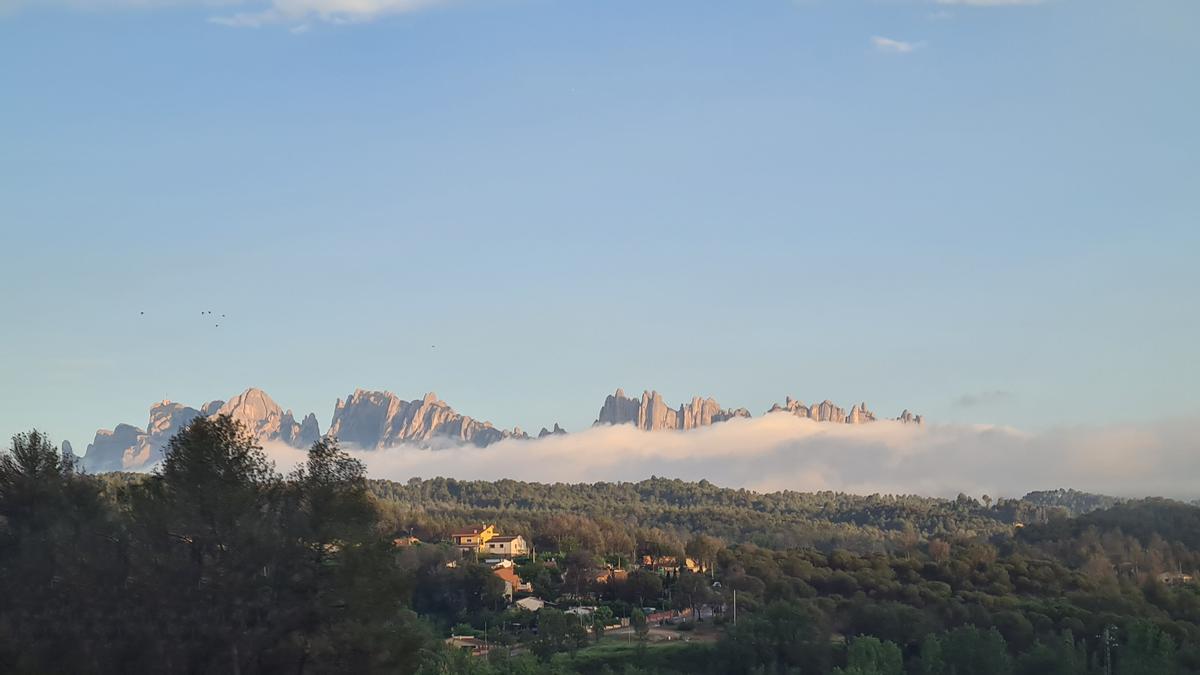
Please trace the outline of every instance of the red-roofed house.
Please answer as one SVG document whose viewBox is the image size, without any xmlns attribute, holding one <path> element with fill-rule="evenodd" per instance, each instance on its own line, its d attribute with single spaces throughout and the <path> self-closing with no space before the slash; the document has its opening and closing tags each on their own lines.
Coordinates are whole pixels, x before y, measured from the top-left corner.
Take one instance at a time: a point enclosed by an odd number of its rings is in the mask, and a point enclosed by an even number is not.
<svg viewBox="0 0 1200 675">
<path fill-rule="evenodd" d="M 499 567 L 493 570 L 493 574 L 500 578 L 505 584 L 505 596 L 511 600 L 514 592 L 531 593 L 533 589 L 531 584 L 523 581 L 511 567 Z"/>
</svg>

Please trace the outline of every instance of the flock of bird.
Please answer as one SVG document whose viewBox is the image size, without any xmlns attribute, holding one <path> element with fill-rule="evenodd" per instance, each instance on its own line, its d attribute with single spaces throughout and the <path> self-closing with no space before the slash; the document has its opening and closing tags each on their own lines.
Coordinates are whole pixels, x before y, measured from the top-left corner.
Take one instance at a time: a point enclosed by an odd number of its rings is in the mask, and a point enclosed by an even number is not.
<svg viewBox="0 0 1200 675">
<path fill-rule="evenodd" d="M 200 312 L 201 315 L 210 317 L 213 316 L 214 312 L 210 310 L 205 310 Z M 139 311 L 139 316 L 145 316 L 146 312 L 144 311 Z M 219 328 L 221 323 L 214 323 L 214 328 Z M 222 319 L 226 318 L 226 314 L 219 314 L 220 318 Z M 431 349 L 435 349 L 437 345 L 431 345 Z"/>
<path fill-rule="evenodd" d="M 211 316 L 215 313 L 210 310 L 206 310 L 199 313 L 203 316 Z M 144 311 L 139 311 L 139 316 L 143 316 L 147 313 Z M 220 314 L 220 318 L 224 319 L 226 316 L 226 314 Z M 220 323 L 215 323 L 214 327 L 220 328 Z"/>
</svg>

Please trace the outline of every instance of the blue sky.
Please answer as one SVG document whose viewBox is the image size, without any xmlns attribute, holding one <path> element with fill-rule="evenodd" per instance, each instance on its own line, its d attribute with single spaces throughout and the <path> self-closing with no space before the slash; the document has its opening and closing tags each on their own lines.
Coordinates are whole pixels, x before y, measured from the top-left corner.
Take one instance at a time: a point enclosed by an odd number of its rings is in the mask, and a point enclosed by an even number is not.
<svg viewBox="0 0 1200 675">
<path fill-rule="evenodd" d="M 941 422 L 991 422 L 1033 429 L 1186 416 L 1199 410 L 1200 256 L 1199 5 L 1192 0 L 1049 0 L 1039 3 L 822 0 L 733 2 L 300 0 L 224 2 L 0 1 L 0 317 L 0 434 L 38 426 L 82 450 L 96 429 L 123 421 L 143 425 L 149 404 L 164 397 L 196 405 L 259 385 L 284 405 L 328 421 L 335 399 L 358 387 L 388 389 L 413 399 L 432 389 L 461 411 L 506 426 L 587 425 L 612 389 L 658 388 L 672 404 L 697 393 L 760 412 L 785 396 L 867 403 L 889 417 L 907 406 Z M 227 315 L 218 329 L 202 310 Z"/>
</svg>

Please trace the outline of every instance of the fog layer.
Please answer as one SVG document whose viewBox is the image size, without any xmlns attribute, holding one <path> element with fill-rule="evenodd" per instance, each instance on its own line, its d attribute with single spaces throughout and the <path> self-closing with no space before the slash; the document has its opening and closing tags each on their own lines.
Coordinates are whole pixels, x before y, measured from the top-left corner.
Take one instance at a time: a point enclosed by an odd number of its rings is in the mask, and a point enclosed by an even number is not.
<svg viewBox="0 0 1200 675">
<path fill-rule="evenodd" d="M 909 493 L 952 497 L 960 492 L 1014 497 L 1032 490 L 1066 487 L 1121 496 L 1163 496 L 1192 499 L 1200 495 L 1200 449 L 1195 431 L 1200 418 L 1167 420 L 1144 425 L 1062 429 L 1030 434 L 1012 428 L 977 425 L 909 425 L 888 421 L 862 425 L 819 423 L 786 414 L 773 414 L 753 419 L 738 419 L 687 432 L 645 432 L 628 425 L 595 427 L 579 432 L 533 440 L 506 440 L 487 447 L 454 446 L 431 450 L 405 446 L 367 452 L 345 447 L 366 463 L 371 477 L 405 481 L 410 477 L 496 480 L 504 478 L 537 482 L 637 481 L 653 475 L 691 480 L 707 479 L 717 485 L 765 491 L 788 490 L 833 490 L 857 493 Z M 267 451 L 285 471 L 303 458 L 303 451 L 271 444 Z"/>
</svg>

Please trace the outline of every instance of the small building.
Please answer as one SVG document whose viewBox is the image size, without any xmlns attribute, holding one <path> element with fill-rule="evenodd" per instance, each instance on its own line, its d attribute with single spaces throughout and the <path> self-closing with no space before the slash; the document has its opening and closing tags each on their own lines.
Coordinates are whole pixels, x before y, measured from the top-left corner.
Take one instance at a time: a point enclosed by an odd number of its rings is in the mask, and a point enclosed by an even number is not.
<svg viewBox="0 0 1200 675">
<path fill-rule="evenodd" d="M 487 644 L 482 640 L 473 636 L 456 636 L 445 639 L 445 643 L 453 648 L 460 649 L 469 653 L 474 656 L 486 656 L 489 650 Z"/>
<path fill-rule="evenodd" d="M 532 612 L 540 611 L 547 603 L 542 599 L 534 597 L 527 597 L 516 601 L 514 605 L 520 609 Z"/>
<path fill-rule="evenodd" d="M 529 554 L 529 547 L 522 535 L 496 535 L 487 540 L 479 550 L 487 555 L 508 558 L 523 556 Z"/>
<path fill-rule="evenodd" d="M 450 536 L 455 546 L 464 552 L 475 551 L 482 551 L 487 542 L 497 535 L 493 525 L 483 525 L 452 532 Z"/>
<path fill-rule="evenodd" d="M 417 545 L 423 543 L 416 537 L 410 536 L 394 538 L 393 542 L 394 546 L 398 548 Z"/>
<path fill-rule="evenodd" d="M 1195 580 L 1192 575 L 1187 574 L 1180 572 L 1165 572 L 1158 575 L 1158 581 L 1166 585 L 1174 585 L 1189 584 Z"/>
<path fill-rule="evenodd" d="M 602 570 L 596 577 L 596 583 L 606 583 L 610 584 L 623 583 L 628 580 L 628 571 L 621 569 L 610 569 Z"/>
<path fill-rule="evenodd" d="M 663 572 L 675 570 L 679 568 L 679 560 L 674 556 L 654 556 L 646 555 L 642 557 L 642 567 L 655 571 Z"/>
<path fill-rule="evenodd" d="M 512 567 L 499 567 L 493 570 L 493 574 L 505 582 L 505 597 L 511 599 L 515 593 L 527 593 L 532 592 L 532 585 L 524 581 L 520 578 Z"/>
</svg>

